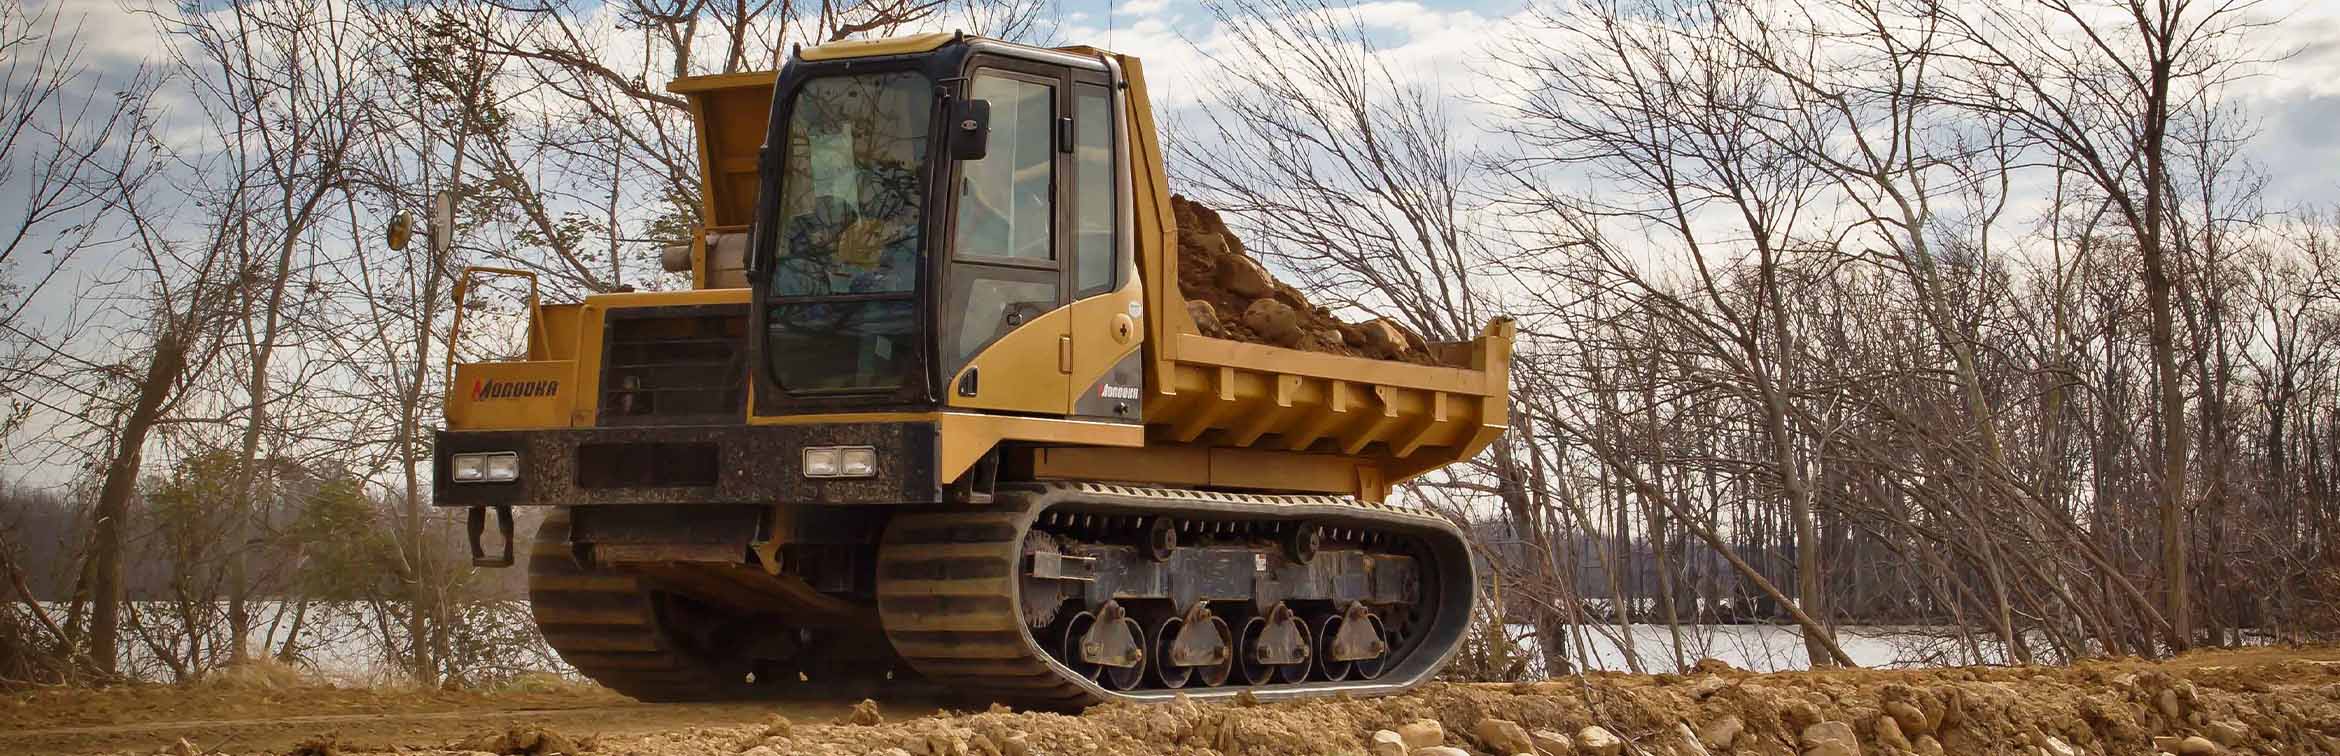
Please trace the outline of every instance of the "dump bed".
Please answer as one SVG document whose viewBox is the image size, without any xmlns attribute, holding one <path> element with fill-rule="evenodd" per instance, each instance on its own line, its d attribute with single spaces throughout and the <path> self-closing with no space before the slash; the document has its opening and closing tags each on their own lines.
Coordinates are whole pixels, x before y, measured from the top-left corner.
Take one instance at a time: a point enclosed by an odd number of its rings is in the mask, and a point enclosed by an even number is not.
<svg viewBox="0 0 2340 756">
<path fill-rule="evenodd" d="M 1506 429 L 1510 355 L 1515 326 L 1504 318 L 1493 321 L 1472 341 L 1426 345 L 1438 366 L 1326 353 L 1206 336 L 1186 310 L 1187 293 L 1178 286 L 1178 228 L 1139 63 L 1126 56 L 1121 59 L 1131 85 L 1132 161 L 1139 264 L 1145 283 L 1147 396 L 1143 411 L 1150 444 L 1344 455 L 1366 463 L 1359 475 L 1378 469 L 1382 481 L 1358 481 L 1367 492 L 1476 455 Z"/>
</svg>

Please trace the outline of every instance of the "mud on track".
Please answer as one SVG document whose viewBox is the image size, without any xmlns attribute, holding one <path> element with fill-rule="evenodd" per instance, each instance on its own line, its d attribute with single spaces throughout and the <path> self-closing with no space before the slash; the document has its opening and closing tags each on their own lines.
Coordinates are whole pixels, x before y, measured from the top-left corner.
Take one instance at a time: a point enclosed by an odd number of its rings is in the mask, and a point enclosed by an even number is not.
<svg viewBox="0 0 2340 756">
<path fill-rule="evenodd" d="M 1686 675 L 1596 675 L 1531 685 L 1434 685 L 1400 697 L 1265 704 L 1104 706 L 1076 715 L 1024 712 L 941 713 L 930 704 L 896 703 L 880 707 L 878 723 L 843 704 L 638 705 L 592 687 L 496 694 L 305 689 L 254 691 L 154 688 L 119 691 L 54 691 L 0 698 L 0 753 L 153 753 L 170 750 L 182 736 L 206 752 L 286 753 L 330 735 L 335 753 L 465 753 L 507 728 L 558 733 L 578 751 L 651 756 L 829 754 L 1363 754 L 1374 731 L 1404 729 L 1469 753 L 1508 753 L 1502 719 L 1539 736 L 1548 751 L 1564 735 L 1575 753 L 1911 754 L 2340 754 L 2340 648 L 2216 651 L 2167 662 L 2098 661 L 2067 668 L 1980 668 L 1908 671 L 1831 671 L 1756 675 L 1723 668 Z M 1621 740 L 1610 752 L 1593 726 Z"/>
</svg>

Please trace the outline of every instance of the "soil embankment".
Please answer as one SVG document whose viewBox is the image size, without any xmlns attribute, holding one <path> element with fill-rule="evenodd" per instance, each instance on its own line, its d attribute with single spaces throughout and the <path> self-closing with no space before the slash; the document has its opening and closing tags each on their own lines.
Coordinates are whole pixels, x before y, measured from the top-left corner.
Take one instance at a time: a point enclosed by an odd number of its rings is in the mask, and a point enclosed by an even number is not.
<svg viewBox="0 0 2340 756">
<path fill-rule="evenodd" d="M 2340 754 L 2340 649 L 2216 651 L 2167 662 L 2093 662 L 2067 668 L 1987 668 L 1751 674 L 1713 665 L 1689 675 L 1595 675 L 1533 685 L 1439 684 L 1399 697 L 1255 704 L 1105 706 L 1077 715 L 1021 712 L 943 713 L 929 705 L 891 704 L 876 712 L 835 704 L 642 705 L 590 687 L 504 694 L 395 693 L 325 689 L 245 692 L 170 689 L 17 695 L 0 702 L 0 753 L 172 753 L 184 737 L 191 753 L 540 753 L 556 751 L 673 756 L 704 754 L 790 755 L 1239 754 L 1782 754 L 1817 756 L 1856 754 Z"/>
</svg>

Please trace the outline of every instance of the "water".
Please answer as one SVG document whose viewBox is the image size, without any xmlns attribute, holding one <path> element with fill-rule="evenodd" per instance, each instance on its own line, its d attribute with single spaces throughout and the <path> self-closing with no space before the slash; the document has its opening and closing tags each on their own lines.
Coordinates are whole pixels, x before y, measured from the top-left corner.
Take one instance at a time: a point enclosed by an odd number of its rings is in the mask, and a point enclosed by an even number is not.
<svg viewBox="0 0 2340 756">
<path fill-rule="evenodd" d="M 402 607 L 355 602 L 312 602 L 295 649 L 295 664 L 320 677 L 350 683 L 378 682 L 403 676 L 393 660 L 403 658 L 405 623 Z M 464 677 L 490 680 L 529 671 L 571 673 L 534 633 L 524 600 L 475 604 L 456 628 L 451 644 L 462 657 Z M 227 659 L 224 606 L 196 622 L 204 629 L 192 638 L 183 629 L 185 612 L 167 602 L 136 602 L 140 626 L 126 629 L 123 667 L 141 678 L 170 681 L 171 666 L 162 662 L 158 646 L 182 658 L 198 658 L 197 668 L 215 667 Z M 1838 643 L 1860 666 L 1884 668 L 2006 663 L 2005 654 L 1995 643 L 1983 642 L 1980 657 L 1970 656 L 1947 627 L 1850 626 L 1839 628 Z M 1750 671 L 1804 670 L 1809 665 L 1798 628 L 1778 625 L 1683 625 L 1679 658 L 1684 665 L 1710 657 Z M 1664 625 L 1634 624 L 1621 629 L 1614 625 L 1572 626 L 1567 655 L 1584 670 L 1631 672 L 1627 648 L 1637 655 L 1643 672 L 1668 672 L 1676 669 L 1675 637 Z M 265 655 L 281 651 L 290 631 L 290 605 L 279 602 L 255 602 L 255 634 L 266 638 Z M 1509 625 L 1506 634 L 1532 659 L 1539 652 L 1531 625 Z M 60 617 L 64 607 L 50 606 Z"/>
<path fill-rule="evenodd" d="M 1994 643 L 1981 641 L 1981 656 L 1971 658 L 1949 628 L 1897 626 L 1849 626 L 1837 628 L 1837 643 L 1860 667 L 1891 668 L 2007 663 L 2004 650 Z M 1808 669 L 1809 663 L 1799 628 L 1791 626 L 1763 625 L 1683 625 L 1680 658 L 1685 665 L 1703 658 L 1715 658 L 1741 669 L 1766 672 Z M 1628 644 L 1646 672 L 1667 672 L 1675 670 L 1674 636 L 1664 625 L 1632 624 L 1623 635 L 1615 625 L 1573 627 L 1567 655 L 1588 671 L 1629 671 Z M 1510 625 L 1507 632 L 1530 655 L 1539 653 L 1531 625 Z"/>
</svg>

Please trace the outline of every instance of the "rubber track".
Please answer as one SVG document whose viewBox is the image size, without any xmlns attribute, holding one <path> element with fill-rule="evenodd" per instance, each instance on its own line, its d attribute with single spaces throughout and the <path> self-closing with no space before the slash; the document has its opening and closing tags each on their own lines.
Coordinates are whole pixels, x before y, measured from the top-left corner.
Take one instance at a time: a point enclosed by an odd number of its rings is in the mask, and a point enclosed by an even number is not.
<svg viewBox="0 0 2340 756">
<path fill-rule="evenodd" d="M 569 516 L 555 507 L 538 528 L 531 543 L 528 577 L 531 611 L 549 646 L 582 674 L 611 689 L 642 701 L 714 700 L 741 696 L 742 681 L 719 672 L 679 647 L 661 630 L 649 591 L 640 578 L 620 572 L 581 570 L 574 560 L 569 541 Z"/>
<path fill-rule="evenodd" d="M 1430 641 L 1445 648 L 1416 647 L 1408 657 L 1428 655 L 1405 676 L 1390 675 L 1376 681 L 1114 692 L 1075 675 L 1047 655 L 1025 628 L 1017 600 L 1023 541 L 1038 513 L 1052 506 L 1071 505 L 1083 510 L 1176 514 L 1182 512 L 1267 519 L 1337 517 L 1347 525 L 1381 526 L 1448 539 L 1448 554 L 1467 554 L 1458 532 L 1445 520 L 1421 512 L 1328 497 L 1252 496 L 1091 484 L 1050 484 L 1000 492 L 989 509 L 899 513 L 890 521 L 879 551 L 877 593 L 879 614 L 896 652 L 926 678 L 972 697 L 1032 708 L 1071 709 L 1112 700 L 1155 700 L 1180 695 L 1197 698 L 1231 697 L 1246 689 L 1263 698 L 1333 694 L 1374 695 L 1405 690 L 1429 678 L 1459 644 L 1471 601 L 1470 575 L 1467 555 L 1438 566 L 1460 576 L 1421 589 L 1462 594 L 1437 610 L 1446 622 Z"/>
</svg>

